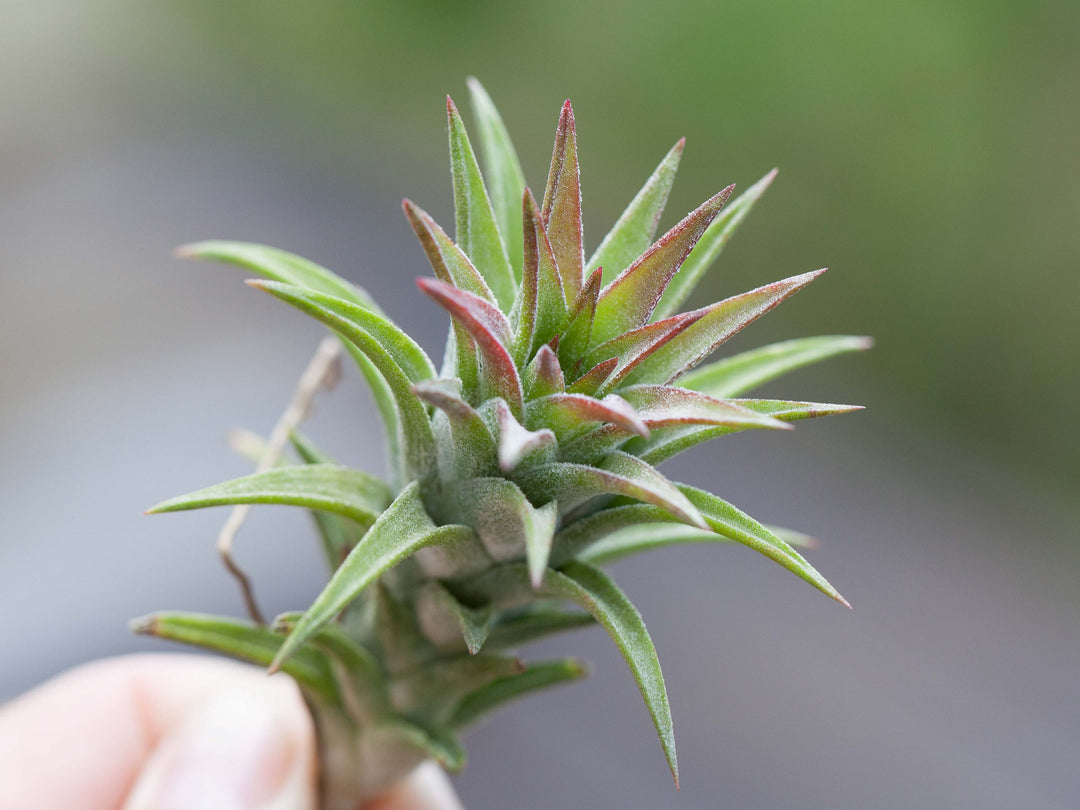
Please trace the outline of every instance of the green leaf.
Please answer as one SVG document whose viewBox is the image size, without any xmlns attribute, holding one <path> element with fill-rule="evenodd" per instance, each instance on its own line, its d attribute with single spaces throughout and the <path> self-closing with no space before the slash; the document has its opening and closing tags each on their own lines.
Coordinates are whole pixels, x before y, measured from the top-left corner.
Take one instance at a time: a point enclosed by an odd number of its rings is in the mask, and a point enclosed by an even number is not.
<svg viewBox="0 0 1080 810">
<path fill-rule="evenodd" d="M 451 715 L 448 724 L 453 728 L 458 729 L 468 726 L 507 703 L 532 692 L 584 677 L 588 671 L 584 663 L 576 659 L 569 658 L 553 661 L 539 662 L 528 664 L 523 672 L 498 679 L 465 696 L 458 704 Z"/>
<path fill-rule="evenodd" d="M 474 609 L 461 604 L 455 596 L 437 581 L 430 581 L 421 587 L 417 596 L 417 620 L 426 637 L 439 647 L 458 645 L 463 639 L 469 654 L 474 655 L 480 651 L 487 637 L 492 623 L 493 613 L 490 606 Z"/>
<path fill-rule="evenodd" d="M 412 394 L 411 383 L 435 376 L 434 368 L 416 344 L 390 323 L 343 301 L 325 295 L 271 282 L 250 282 L 256 286 L 323 322 L 364 355 L 377 368 L 394 399 L 401 436 L 405 451 L 405 472 L 414 478 L 429 468 L 434 450 L 434 438 L 425 406 Z"/>
<path fill-rule="evenodd" d="M 456 736 L 440 728 L 426 728 L 414 723 L 399 719 L 380 722 L 369 731 L 374 756 L 384 755 L 389 757 L 394 764 L 385 766 L 382 770 L 400 767 L 400 758 L 395 755 L 394 746 L 402 744 L 421 753 L 417 760 L 432 759 L 449 773 L 454 774 L 459 772 L 465 767 L 466 755 L 463 747 Z M 380 735 L 386 735 L 389 739 L 380 739 Z"/>
<path fill-rule="evenodd" d="M 277 670 L 321 628 L 330 621 L 368 586 L 386 572 L 421 548 L 464 540 L 473 533 L 465 527 L 454 525 L 436 527 L 427 513 L 419 493 L 419 484 L 413 481 L 380 516 L 334 574 L 328 584 L 296 626 L 275 658 L 271 670 Z"/>
<path fill-rule="evenodd" d="M 493 559 L 500 563 L 526 556 L 532 581 L 538 587 L 547 563 L 557 522 L 557 508 L 553 502 L 538 508 L 532 505 L 521 490 L 512 482 L 504 478 L 475 478 L 462 483 L 457 493 L 463 522 L 472 527 Z"/>
<path fill-rule="evenodd" d="M 413 391 L 420 399 L 433 405 L 446 414 L 453 439 L 449 444 L 441 442 L 438 449 L 439 454 L 450 453 L 452 458 L 439 458 L 440 469 L 452 474 L 456 480 L 494 472 L 497 453 L 495 440 L 484 421 L 470 405 L 461 398 L 457 380 L 434 379 L 413 385 Z"/>
<path fill-rule="evenodd" d="M 298 506 L 339 514 L 369 527 L 390 502 L 390 494 L 385 484 L 375 477 L 361 471 L 336 465 L 314 464 L 314 465 L 278 467 L 229 481 L 165 501 L 148 510 L 148 514 L 182 511 L 215 506 L 246 504 L 272 504 Z"/>
<path fill-rule="evenodd" d="M 483 653 L 471 656 L 459 656 L 435 660 L 395 677 L 390 686 L 393 704 L 401 713 L 419 713 L 432 722 L 441 724 L 447 720 L 463 697 L 497 680 L 522 672 L 525 666 L 515 658 Z"/>
<path fill-rule="evenodd" d="M 215 260 L 245 268 L 265 278 L 325 293 L 346 300 L 380 315 L 382 312 L 365 290 L 346 281 L 330 271 L 298 256 L 273 248 L 249 243 L 217 241 L 207 241 L 182 247 L 176 252 L 181 257 Z M 352 344 L 346 342 L 346 347 L 354 358 L 370 389 L 384 426 L 388 457 L 395 480 L 400 480 L 406 473 L 400 467 L 400 449 L 399 423 L 396 405 L 385 380 L 370 360 Z"/>
<path fill-rule="evenodd" d="M 558 124 L 542 209 L 542 218 L 552 245 L 564 288 L 566 301 L 574 303 L 582 286 L 584 264 L 579 166 L 575 124 L 572 107 L 568 98 L 563 106 Z"/>
<path fill-rule="evenodd" d="M 525 371 L 523 383 L 527 398 L 531 399 L 551 394 L 564 392 L 566 387 L 564 375 L 558 359 L 551 347 L 546 344 L 541 346 Z"/>
<path fill-rule="evenodd" d="M 469 258 L 459 246 L 455 244 L 430 215 L 406 198 L 402 205 L 407 218 L 416 234 L 437 278 L 444 282 L 476 295 L 496 305 L 496 299 L 485 280 L 473 265 Z"/>
<path fill-rule="evenodd" d="M 595 271 L 587 277 L 576 301 L 571 304 L 568 324 L 559 342 L 558 352 L 561 362 L 569 368 L 573 368 L 588 350 L 596 308 L 602 282 L 602 272 Z"/>
<path fill-rule="evenodd" d="M 329 568 L 332 573 L 361 537 L 369 526 L 337 515 L 319 510 L 311 510 L 310 513 L 315 523 Z M 297 432 L 293 432 L 290 437 L 292 445 L 303 462 L 307 464 L 336 464 L 332 458 L 318 449 L 305 437 Z M 390 495 L 388 490 L 384 501 L 388 504 L 390 500 Z"/>
<path fill-rule="evenodd" d="M 556 536 L 550 566 L 558 569 L 569 560 L 581 554 L 592 545 L 610 534 L 639 525 L 654 523 L 677 523 L 677 518 L 662 507 L 643 503 L 634 503 L 609 507 L 564 524 Z"/>
<path fill-rule="evenodd" d="M 850 604 L 793 547 L 750 516 L 712 494 L 686 485 L 677 486 L 700 511 L 711 528 L 718 533 L 747 546 L 770 558 L 835 600 L 850 608 Z"/>
<path fill-rule="evenodd" d="M 498 620 L 490 632 L 486 643 L 489 649 L 495 650 L 518 647 L 531 641 L 546 637 L 553 634 L 580 628 L 594 623 L 592 616 L 586 613 L 561 610 L 543 603 L 534 602 L 524 608 Z"/>
<path fill-rule="evenodd" d="M 785 423 L 768 415 L 734 402 L 714 399 L 699 393 L 671 386 L 634 386 L 620 390 L 629 406 L 649 431 L 658 430 L 661 436 L 674 436 L 678 430 L 685 435 L 692 435 L 692 431 L 723 426 L 728 432 L 751 428 L 790 429 Z M 653 439 L 646 437 L 632 438 L 628 431 L 617 425 L 604 425 L 579 436 L 572 441 L 559 443 L 559 459 L 588 464 L 620 447 L 634 455 L 646 459 L 646 452 L 654 447 Z"/>
<path fill-rule="evenodd" d="M 688 425 L 656 429 L 649 441 L 634 439 L 627 443 L 624 449 L 655 465 L 701 443 L 745 429 L 746 426 L 726 425 L 704 427 Z M 846 413 L 861 410 L 862 406 L 807 402 L 772 400 L 733 399 L 726 401 L 733 405 L 748 410 L 785 422 L 797 421 L 826 415 Z"/>
<path fill-rule="evenodd" d="M 676 143 L 657 167 L 602 241 L 587 265 L 589 274 L 602 267 L 605 284 L 615 278 L 649 247 L 654 237 L 676 175 L 685 144 L 685 137 Z"/>
<path fill-rule="evenodd" d="M 678 787 L 678 770 L 671 714 L 662 672 L 655 648 L 637 609 L 611 579 L 602 572 L 585 563 L 573 561 L 566 564 L 561 571 L 549 571 L 544 581 L 545 591 L 553 595 L 572 600 L 596 618 L 614 640 L 634 676 L 658 734 L 661 745 L 675 781 Z"/>
<path fill-rule="evenodd" d="M 543 465 L 522 473 L 517 481 L 532 503 L 558 500 L 560 512 L 567 514 L 590 499 L 602 495 L 621 495 L 658 506 L 666 510 L 682 522 L 708 528 L 696 508 L 661 474 L 641 460 L 620 452 L 614 452 L 596 466 L 559 462 Z"/>
<path fill-rule="evenodd" d="M 488 284 L 503 312 L 509 312 L 513 304 L 517 286 L 514 273 L 495 219 L 495 215 L 464 125 L 454 103 L 448 95 L 447 106 L 451 168 L 456 224 L 456 240 Z"/>
<path fill-rule="evenodd" d="M 517 279 L 522 276 L 522 260 L 517 247 L 522 244 L 522 226 L 518 205 L 526 184 L 522 168 L 508 132 L 491 98 L 477 79 L 469 76 L 467 83 L 471 94 L 473 110 L 476 120 L 484 171 L 495 216 Z"/>
<path fill-rule="evenodd" d="M 587 395 L 593 398 L 603 387 L 621 360 L 617 357 L 612 357 L 595 365 L 582 375 L 567 389 L 567 393 Z"/>
<path fill-rule="evenodd" d="M 639 385 L 620 389 L 620 394 L 650 429 L 670 427 L 676 425 L 717 425 L 779 429 L 791 429 L 785 423 L 761 412 L 730 401 L 718 399 L 679 387 L 652 385 Z"/>
<path fill-rule="evenodd" d="M 550 395 L 532 400 L 526 406 L 526 427 L 533 429 L 547 427 L 555 433 L 557 439 L 561 442 L 586 430 L 589 426 L 598 422 L 611 423 L 630 433 L 647 437 L 650 432 L 633 408 L 619 395 L 610 395 L 601 400 L 583 394 L 563 393 Z"/>
<path fill-rule="evenodd" d="M 595 346 L 646 324 L 666 288 L 693 247 L 730 196 L 733 186 L 729 186 L 705 202 L 670 230 L 600 292 L 590 343 Z"/>
<path fill-rule="evenodd" d="M 357 722 L 368 722 L 389 712 L 389 697 L 386 689 L 385 674 L 374 656 L 350 637 L 339 624 L 332 622 L 321 628 L 311 640 L 310 646 L 326 657 L 344 704 Z M 287 636 L 302 617 L 303 613 L 291 612 L 276 617 L 273 624 L 273 631 Z M 269 660 L 259 663 L 268 664 Z"/>
<path fill-rule="evenodd" d="M 562 283 L 549 240 L 532 194 L 526 188 L 522 201 L 524 240 L 524 262 L 523 281 L 515 310 L 518 320 L 515 354 L 518 365 L 524 365 L 539 347 L 562 333 L 567 325 L 567 308 Z"/>
<path fill-rule="evenodd" d="M 182 246 L 176 250 L 178 257 L 217 261 L 238 266 L 256 273 L 264 278 L 328 294 L 348 301 L 378 314 L 382 314 L 381 310 L 366 291 L 313 262 L 282 250 L 262 245 L 242 242 L 212 240 Z"/>
<path fill-rule="evenodd" d="M 797 339 L 772 344 L 728 357 L 694 370 L 680 379 L 681 386 L 721 398 L 735 397 L 789 372 L 843 353 L 865 350 L 873 346 L 873 339 L 865 337 L 829 335 Z"/>
<path fill-rule="evenodd" d="M 663 524 L 642 524 L 630 526 L 609 534 L 580 552 L 576 558 L 591 564 L 602 565 L 633 554 L 678 544 L 717 543 L 724 544 L 734 542 L 731 538 L 712 531 L 701 530 L 691 526 L 667 523 Z M 768 527 L 772 533 L 794 546 L 814 548 L 818 545 L 813 537 L 792 530 Z"/>
<path fill-rule="evenodd" d="M 268 629 L 240 620 L 193 613 L 162 612 L 132 621 L 131 627 L 134 632 L 180 642 L 221 653 L 262 666 L 268 665 L 284 641 L 283 637 Z M 314 650 L 302 650 L 281 668 L 303 688 L 326 700 L 337 703 L 338 697 L 328 663 L 322 654 Z"/>
<path fill-rule="evenodd" d="M 643 383 L 668 384 L 693 368 L 712 353 L 720 344 L 822 274 L 824 269 L 775 282 L 687 314 L 697 316 L 694 322 L 639 363 L 621 380 L 624 385 Z"/>
<path fill-rule="evenodd" d="M 583 366 L 588 368 L 591 363 L 598 363 L 603 359 L 615 358 L 617 363 L 597 390 L 604 391 L 617 387 L 636 367 L 702 317 L 701 312 L 692 312 L 678 315 L 640 327 L 610 340 L 591 350 L 583 359 Z"/>
<path fill-rule="evenodd" d="M 654 316 L 661 319 L 677 311 L 682 303 L 690 294 L 754 205 L 775 178 L 778 170 L 774 169 L 736 198 L 713 221 L 684 262 L 682 268 L 672 281 L 662 297 Z"/>
</svg>

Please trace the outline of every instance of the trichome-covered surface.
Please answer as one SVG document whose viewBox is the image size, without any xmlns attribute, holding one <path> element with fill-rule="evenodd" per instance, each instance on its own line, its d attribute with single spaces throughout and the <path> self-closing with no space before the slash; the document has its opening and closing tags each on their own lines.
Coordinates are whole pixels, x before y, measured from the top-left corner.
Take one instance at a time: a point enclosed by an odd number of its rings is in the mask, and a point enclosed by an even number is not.
<svg viewBox="0 0 1080 810">
<path fill-rule="evenodd" d="M 540 203 L 529 190 L 504 124 L 480 83 L 470 79 L 484 174 L 456 108 L 447 100 L 456 237 L 407 199 L 403 208 L 435 275 L 417 280 L 420 290 L 449 316 L 451 327 L 441 368 L 357 286 L 298 256 L 255 244 L 215 241 L 189 245 L 182 254 L 236 265 L 261 277 L 248 283 L 329 326 L 355 360 L 383 419 L 390 466 L 385 478 L 341 465 L 297 433 L 293 437 L 294 458 L 258 473 L 163 502 L 152 513 L 222 505 L 283 504 L 310 509 L 333 575 L 307 611 L 282 615 L 268 628 L 252 622 L 194 614 L 162 613 L 137 621 L 136 630 L 214 650 L 288 673 L 302 689 L 319 731 L 323 808 L 344 810 L 384 788 L 428 757 L 454 772 L 466 762 L 458 733 L 516 696 L 582 677 L 584 665 L 573 659 L 523 662 L 514 652 L 531 640 L 598 622 L 618 646 L 638 684 L 672 774 L 678 779 L 672 720 L 660 664 L 640 613 L 602 568 L 613 559 L 675 543 L 737 543 L 749 546 L 844 605 L 844 599 L 796 550 L 809 539 L 799 533 L 766 526 L 710 492 L 667 479 L 656 466 L 699 443 L 747 429 L 786 430 L 797 420 L 855 410 L 854 406 L 746 397 L 752 389 L 796 368 L 870 345 L 862 337 L 822 336 L 786 341 L 703 364 L 721 343 L 825 272 L 796 275 L 696 310 L 679 308 L 776 175 L 771 172 L 734 199 L 729 185 L 655 239 L 684 145 L 675 143 L 589 259 L 584 252 L 577 136 L 569 100 L 560 113 L 549 175 Z"/>
</svg>

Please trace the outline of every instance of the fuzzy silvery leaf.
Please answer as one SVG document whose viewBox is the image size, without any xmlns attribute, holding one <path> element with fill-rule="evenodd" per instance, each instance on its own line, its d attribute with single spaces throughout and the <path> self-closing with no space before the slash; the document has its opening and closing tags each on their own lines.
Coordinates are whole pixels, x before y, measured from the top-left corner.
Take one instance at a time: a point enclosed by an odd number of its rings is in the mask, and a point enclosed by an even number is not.
<svg viewBox="0 0 1080 810">
<path fill-rule="evenodd" d="M 542 218 L 550 239 L 564 288 L 566 302 L 574 302 L 583 284 L 584 263 L 580 180 L 577 139 L 572 107 L 568 99 L 563 106 L 557 128 L 551 163 L 542 208 Z"/>
<path fill-rule="evenodd" d="M 589 274 L 602 268 L 604 283 L 608 283 L 616 277 L 647 249 L 655 236 L 660 220 L 676 175 L 685 144 L 685 139 L 680 139 L 669 151 L 602 241 L 587 265 Z"/>
<path fill-rule="evenodd" d="M 737 332 L 821 275 L 825 270 L 819 270 L 776 282 L 686 314 L 697 316 L 690 325 L 639 363 L 623 378 L 623 384 L 649 383 L 668 384 L 694 367 L 707 357 L 722 343 Z"/>
<path fill-rule="evenodd" d="M 567 389 L 567 393 L 584 395 L 592 397 L 603 387 L 619 364 L 619 357 L 612 357 L 606 360 L 599 362 L 575 380 Z"/>
<path fill-rule="evenodd" d="M 751 548 L 777 562 L 827 595 L 849 608 L 850 604 L 792 546 L 745 513 L 710 493 L 684 485 L 679 485 L 679 489 L 698 508 L 708 524 L 714 531 Z"/>
<path fill-rule="evenodd" d="M 598 270 L 587 276 L 575 302 L 570 302 L 570 313 L 567 328 L 560 338 L 558 354 L 561 362 L 568 367 L 574 367 L 586 353 L 590 342 L 596 306 L 602 285 L 602 272 Z"/>
<path fill-rule="evenodd" d="M 600 292 L 590 343 L 594 346 L 647 324 L 663 292 L 709 224 L 725 204 L 733 189 L 729 186 L 708 200 L 671 229 Z"/>
<path fill-rule="evenodd" d="M 567 325 L 567 306 L 559 270 L 539 211 L 530 191 L 526 188 L 522 200 L 522 208 L 524 239 L 524 261 L 523 278 L 515 313 L 518 320 L 515 344 L 515 357 L 519 365 L 524 365 L 539 347 L 561 334 Z"/>
<path fill-rule="evenodd" d="M 456 225 L 456 241 L 486 281 L 503 311 L 508 313 L 514 301 L 516 284 L 515 276 L 497 225 L 490 200 L 464 125 L 454 103 L 448 95 L 447 108 L 451 169 Z"/>
<path fill-rule="evenodd" d="M 148 514 L 183 511 L 208 507 L 245 504 L 271 504 L 297 506 L 331 512 L 351 519 L 369 527 L 390 503 L 390 492 L 380 480 L 362 471 L 336 465 L 316 464 L 312 465 L 278 467 L 232 480 L 162 502 L 147 510 Z"/>
<path fill-rule="evenodd" d="M 569 563 L 559 571 L 549 571 L 544 581 L 545 592 L 572 600 L 594 617 L 612 637 L 627 663 L 638 685 L 652 719 L 674 779 L 678 787 L 678 770 L 671 714 L 662 672 L 654 646 L 639 612 L 612 580 L 599 570 L 585 563 L 575 561 Z"/>
<path fill-rule="evenodd" d="M 527 397 L 531 399 L 548 395 L 565 392 L 566 387 L 564 373 L 554 352 L 547 344 L 541 346 L 526 369 L 524 376 L 523 383 Z"/>
<path fill-rule="evenodd" d="M 496 299 L 487 283 L 461 248 L 453 242 L 431 216 L 407 199 L 402 204 L 407 218 L 416 234 L 437 278 L 446 283 L 451 284 L 497 305 Z"/>
<path fill-rule="evenodd" d="M 602 565 L 633 554 L 679 544 L 692 544 L 733 543 L 733 539 L 712 531 L 701 530 L 690 525 L 670 524 L 641 524 L 630 526 L 607 535 L 578 554 L 576 559 L 596 565 Z M 770 531 L 790 544 L 810 548 L 816 547 L 816 542 L 806 534 L 770 527 Z"/>
<path fill-rule="evenodd" d="M 282 636 L 268 629 L 241 620 L 193 613 L 160 612 L 134 621 L 130 624 L 136 633 L 155 636 L 222 653 L 241 660 L 264 666 L 269 665 L 285 640 Z M 305 691 L 309 691 L 327 701 L 337 702 L 338 695 L 328 663 L 322 653 L 306 648 L 289 660 L 283 668 Z"/>
<path fill-rule="evenodd" d="M 523 392 L 516 366 L 509 350 L 512 343 L 510 324 L 497 308 L 478 297 L 437 280 L 421 278 L 417 280 L 418 286 L 449 313 L 451 317 L 467 331 L 475 343 L 481 359 L 481 385 L 485 397 L 500 397 L 505 400 L 516 415 L 521 415 L 523 404 Z"/>
<path fill-rule="evenodd" d="M 551 500 L 557 500 L 561 514 L 566 514 L 592 498 L 604 495 L 617 495 L 656 505 L 669 512 L 682 522 L 707 528 L 706 524 L 697 510 L 676 487 L 652 467 L 638 459 L 623 453 L 615 452 L 605 458 L 596 466 L 559 462 L 539 466 L 522 473 L 516 480 L 532 502 L 544 503 Z"/>
<path fill-rule="evenodd" d="M 648 437 L 649 431 L 641 418 L 624 399 L 616 395 L 610 395 L 601 400 L 583 394 L 564 393 L 554 394 L 531 400 L 526 406 L 525 423 L 527 428 L 535 429 L 546 427 L 554 432 L 557 439 L 561 442 L 581 432 L 597 422 L 613 423 L 629 433 Z"/>
<path fill-rule="evenodd" d="M 279 249 L 252 243 L 212 240 L 182 246 L 175 251 L 179 257 L 216 261 L 234 265 L 255 273 L 268 280 L 281 282 L 328 294 L 343 299 L 381 315 L 382 311 L 367 292 L 329 270 L 301 257 Z"/>
<path fill-rule="evenodd" d="M 522 270 L 522 260 L 519 248 L 522 243 L 522 226 L 518 206 L 521 196 L 526 184 L 517 154 L 502 119 L 489 95 L 477 79 L 470 77 L 467 82 L 470 91 L 473 109 L 476 120 L 485 178 L 495 216 L 516 277 L 520 281 Z"/>
<path fill-rule="evenodd" d="M 276 656 L 272 668 L 277 669 L 324 625 L 335 617 L 343 608 L 381 575 L 423 547 L 443 543 L 450 544 L 472 533 L 466 527 L 455 525 L 436 527 L 428 515 L 419 493 L 419 485 L 414 482 L 407 487 L 379 517 L 364 537 L 337 569 L 330 581 L 295 627 Z"/>
<path fill-rule="evenodd" d="M 786 373 L 840 354 L 870 349 L 874 341 L 868 337 L 828 335 L 797 339 L 776 343 L 737 354 L 696 369 L 680 378 L 679 384 L 684 387 L 700 391 L 719 398 L 737 397 Z"/>
<path fill-rule="evenodd" d="M 274 282 L 248 282 L 319 320 L 335 331 L 342 339 L 362 353 L 375 367 L 384 379 L 396 405 L 397 419 L 401 429 L 405 472 L 416 475 L 430 464 L 434 449 L 434 440 L 426 410 L 421 402 L 412 394 L 411 386 L 414 382 L 434 376 L 434 369 L 413 340 L 401 341 L 389 323 L 340 299 Z M 412 375 L 402 366 L 399 360 L 408 366 Z"/>
<path fill-rule="evenodd" d="M 702 316 L 701 311 L 682 314 L 638 328 L 610 340 L 591 350 L 584 358 L 583 365 L 587 368 L 593 363 L 599 363 L 603 359 L 616 359 L 617 362 L 598 390 L 608 390 L 617 386 L 630 375 L 633 370 L 671 340 L 688 328 Z"/>
<path fill-rule="evenodd" d="M 721 425 L 717 426 L 680 426 L 656 429 L 649 440 L 632 439 L 624 448 L 652 464 L 658 464 L 694 446 L 746 428 L 738 425 Z M 784 422 L 788 422 L 828 415 L 847 413 L 861 410 L 863 406 L 822 403 L 773 400 L 734 399 L 726 401 L 733 405 Z"/>
<path fill-rule="evenodd" d="M 567 659 L 526 664 L 524 671 L 498 679 L 465 696 L 455 708 L 448 721 L 448 725 L 457 730 L 471 725 L 510 701 L 539 690 L 584 677 L 588 671 L 586 665 L 577 659 Z"/>
<path fill-rule="evenodd" d="M 674 313 L 690 294 L 754 205 L 776 177 L 778 171 L 774 169 L 728 204 L 709 226 L 684 262 L 682 268 L 665 291 L 655 313 L 655 317 L 662 318 Z"/>
</svg>

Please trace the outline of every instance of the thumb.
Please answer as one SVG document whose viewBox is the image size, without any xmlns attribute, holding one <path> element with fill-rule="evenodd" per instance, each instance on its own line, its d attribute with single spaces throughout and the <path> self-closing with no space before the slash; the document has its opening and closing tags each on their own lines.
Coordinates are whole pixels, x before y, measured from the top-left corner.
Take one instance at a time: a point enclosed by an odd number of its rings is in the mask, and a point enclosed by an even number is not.
<svg viewBox="0 0 1080 810">
<path fill-rule="evenodd" d="M 314 766 L 310 725 L 290 683 L 253 675 L 249 682 L 220 692 L 199 707 L 195 713 L 172 729 L 162 740 L 144 766 L 127 801 L 124 810 L 314 810 L 313 781 Z"/>
</svg>

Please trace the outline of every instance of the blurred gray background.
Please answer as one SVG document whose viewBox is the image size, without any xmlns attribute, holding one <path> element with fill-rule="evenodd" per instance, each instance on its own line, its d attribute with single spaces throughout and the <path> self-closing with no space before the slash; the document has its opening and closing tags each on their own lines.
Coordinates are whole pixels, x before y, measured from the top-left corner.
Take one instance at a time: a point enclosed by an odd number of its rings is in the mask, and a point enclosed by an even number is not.
<svg viewBox="0 0 1080 810">
<path fill-rule="evenodd" d="M 533 652 L 581 654 L 595 663 L 592 679 L 514 706 L 467 738 L 471 763 L 456 782 L 469 808 L 1075 808 L 1080 802 L 1080 618 L 1076 404 L 1080 389 L 1080 156 L 1080 13 L 1074 3 L 951 2 L 947 4 L 496 2 L 20 2 L 0 0 L 0 611 L 0 700 L 92 657 L 166 646 L 130 637 L 125 620 L 161 607 L 239 613 L 242 605 L 212 551 L 223 511 L 144 518 L 152 502 L 248 471 L 223 445 L 229 427 L 270 428 L 321 333 L 317 325 L 242 285 L 235 271 L 171 260 L 174 245 L 208 236 L 264 241 L 307 255 L 363 285 L 432 352 L 441 344 L 445 321 L 412 284 L 428 269 L 398 206 L 405 194 L 451 225 L 443 93 L 466 105 L 465 75 L 478 74 L 502 108 L 534 188 L 542 185 L 560 101 L 571 95 L 578 118 L 588 247 L 593 246 L 672 142 L 686 134 L 689 143 L 665 224 L 731 180 L 744 187 L 776 164 L 783 172 L 694 299 L 697 304 L 823 265 L 832 272 L 730 345 L 734 349 L 807 333 L 873 333 L 879 348 L 782 380 L 769 394 L 868 404 L 862 414 L 801 424 L 792 435 L 739 434 L 671 463 L 673 477 L 708 486 L 765 521 L 801 528 L 824 540 L 811 559 L 856 606 L 848 613 L 745 548 L 685 548 L 619 563 L 614 573 L 646 617 L 668 676 L 684 783 L 676 796 L 631 676 L 600 629 L 550 641 Z M 269 613 L 308 605 L 324 578 L 314 539 L 303 514 L 257 508 L 238 543 Z M 348 462 L 378 472 L 382 463 L 372 407 L 355 376 L 320 403 L 309 432 Z"/>
</svg>

